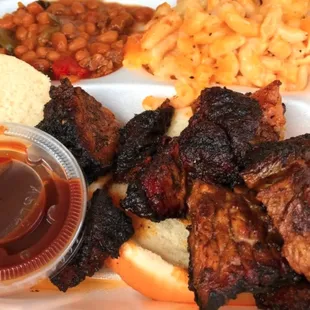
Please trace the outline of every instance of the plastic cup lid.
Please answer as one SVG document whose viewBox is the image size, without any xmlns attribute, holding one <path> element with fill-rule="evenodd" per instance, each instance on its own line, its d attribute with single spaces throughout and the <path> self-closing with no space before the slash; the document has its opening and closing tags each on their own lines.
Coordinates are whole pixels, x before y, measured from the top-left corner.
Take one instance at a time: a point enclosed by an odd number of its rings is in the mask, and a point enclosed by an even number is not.
<svg viewBox="0 0 310 310">
<path fill-rule="evenodd" d="M 78 238 L 85 215 L 87 203 L 87 191 L 82 171 L 72 154 L 58 141 L 49 135 L 38 129 L 17 124 L 3 123 L 0 129 L 0 295 L 12 292 L 32 286 L 42 279 L 55 274 L 63 267 L 70 258 L 70 254 L 75 252 L 74 247 L 79 244 Z"/>
</svg>

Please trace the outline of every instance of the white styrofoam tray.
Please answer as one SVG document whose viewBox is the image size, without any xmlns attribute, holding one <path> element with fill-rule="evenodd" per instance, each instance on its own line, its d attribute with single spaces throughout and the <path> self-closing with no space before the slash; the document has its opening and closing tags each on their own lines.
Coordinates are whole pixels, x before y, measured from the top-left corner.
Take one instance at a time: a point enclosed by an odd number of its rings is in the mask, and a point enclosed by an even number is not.
<svg viewBox="0 0 310 310">
<path fill-rule="evenodd" d="M 67 310 L 71 309 L 82 310 L 90 309 L 94 310 L 101 309 L 107 310 L 111 309 L 120 310 L 193 310 L 198 308 L 194 305 L 162 303 L 149 300 L 128 287 L 122 287 L 106 290 L 99 289 L 90 291 L 70 293 L 65 294 L 55 291 L 26 292 L 4 298 L 0 298 L 0 310 L 42 310 Z M 172 97 L 175 93 L 172 84 L 161 81 L 142 71 L 130 71 L 124 68 L 106 77 L 90 80 L 86 80 L 80 81 L 77 85 L 82 87 L 104 105 L 112 110 L 116 115 L 118 119 L 124 123 L 133 117 L 135 114 L 143 111 L 141 103 L 144 98 L 149 95 L 164 97 Z M 287 128 L 286 137 L 290 137 L 302 134 L 310 131 L 310 85 L 304 92 L 286 93 L 283 94 L 283 101 L 286 105 Z M 0 16 L 7 12 L 11 12 L 16 9 L 18 0 L 0 0 Z M 154 8 L 162 2 L 161 0 L 118 0 L 118 2 L 125 4 L 137 4 L 149 6 Z M 230 310 L 234 310 L 238 309 L 247 310 L 253 310 L 253 307 L 224 307 L 221 309 Z M 250 89 L 236 87 L 232 89 L 240 91 L 249 91 Z M 111 274 L 101 273 L 97 277 L 111 277 Z M 23 3 L 28 4 L 34 0 L 24 0 Z M 175 0 L 166 0 L 170 4 L 175 4 Z"/>
</svg>

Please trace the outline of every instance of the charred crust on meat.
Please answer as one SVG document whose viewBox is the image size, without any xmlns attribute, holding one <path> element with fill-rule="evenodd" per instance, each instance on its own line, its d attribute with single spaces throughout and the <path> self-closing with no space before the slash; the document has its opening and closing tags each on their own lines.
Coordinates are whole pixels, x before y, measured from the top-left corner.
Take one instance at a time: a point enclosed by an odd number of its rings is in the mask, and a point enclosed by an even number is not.
<svg viewBox="0 0 310 310">
<path fill-rule="evenodd" d="M 310 134 L 307 134 L 277 142 L 268 142 L 262 143 L 256 146 L 250 151 L 246 155 L 244 162 L 243 170 L 241 174 L 247 185 L 252 188 L 257 186 L 267 178 L 272 175 L 287 169 L 299 160 L 309 161 L 310 157 Z"/>
<path fill-rule="evenodd" d="M 255 138 L 257 131 L 258 131 L 263 114 L 260 106 L 257 100 L 251 98 L 243 94 L 224 88 L 216 87 L 204 89 L 199 98 L 199 105 L 197 110 L 191 121 L 195 121 L 198 119 L 205 119 L 213 123 L 222 128 L 230 139 L 231 147 L 237 162 L 242 162 L 245 154 L 251 147 L 251 143 Z"/>
<path fill-rule="evenodd" d="M 186 175 L 181 161 L 179 155 L 179 147 L 177 139 L 170 139 L 166 138 L 163 146 L 161 146 L 150 164 L 144 169 L 141 172 L 136 180 L 130 183 L 127 192 L 127 196 L 122 202 L 122 207 L 126 210 L 130 211 L 139 216 L 150 219 L 154 221 L 160 221 L 169 218 L 175 218 L 184 217 L 187 211 L 186 200 Z"/>
<path fill-rule="evenodd" d="M 78 251 L 72 260 L 55 276 L 51 279 L 52 283 L 58 287 L 61 291 L 65 292 L 70 288 L 76 286 L 86 278 L 86 276 L 90 277 L 101 268 L 104 261 L 107 257 L 117 258 L 119 255 L 119 250 L 122 244 L 129 240 L 133 236 L 134 231 L 131 219 L 120 209 L 116 208 L 113 204 L 111 198 L 105 190 L 97 190 L 94 194 L 92 199 L 88 206 L 84 226 L 84 238 Z"/>
<path fill-rule="evenodd" d="M 288 285 L 278 288 L 271 289 L 267 292 L 254 294 L 255 301 L 258 308 L 262 310 L 308 310 L 310 303 L 310 284 L 305 280 L 299 283 L 292 285 Z"/>
<path fill-rule="evenodd" d="M 146 111 L 137 115 L 126 124 L 120 131 L 119 151 L 116 163 L 116 175 L 118 179 L 125 181 L 133 180 L 142 167 L 147 163 L 156 152 L 161 142 L 163 137 L 170 125 L 174 110 L 169 104 L 169 100 L 166 100 L 161 107 L 154 111 Z"/>
<path fill-rule="evenodd" d="M 180 145 L 180 155 L 185 168 L 188 172 L 190 177 L 193 179 L 197 178 L 206 181 L 213 182 L 217 184 L 232 185 L 240 183 L 239 171 L 234 157 L 229 139 L 223 129 L 212 122 L 208 121 L 201 121 L 196 123 L 192 122 L 181 134 L 179 141 Z"/>
<path fill-rule="evenodd" d="M 181 133 L 180 138 L 181 157 L 185 166 L 189 171 L 191 177 L 218 184 L 233 186 L 242 183 L 239 173 L 241 167 L 243 167 L 246 154 L 253 148 L 253 145 L 266 141 L 278 141 L 279 136 L 275 130 L 264 118 L 262 107 L 257 100 L 249 96 L 223 88 L 217 87 L 212 87 L 202 91 L 200 97 L 194 102 L 194 109 L 195 113 L 189 122 L 189 126 Z M 278 92 L 278 84 L 267 86 L 273 90 L 275 99 L 270 104 L 279 99 Z M 266 91 L 252 94 L 263 101 Z"/>
<path fill-rule="evenodd" d="M 53 136 L 68 148 L 77 160 L 83 171 L 88 182 L 90 183 L 111 168 L 117 148 L 119 133 L 119 125 L 112 113 L 79 87 L 73 87 L 67 78 L 61 81 L 61 86 L 52 86 L 50 91 L 51 101 L 45 105 L 44 112 L 44 120 L 37 125 L 37 127 Z"/>
<path fill-rule="evenodd" d="M 186 204 L 180 200 L 187 196 L 186 187 L 190 187 L 192 181 L 197 179 L 207 182 L 233 187 L 244 182 L 240 176 L 240 170 L 244 165 L 245 156 L 257 142 L 278 140 L 279 136 L 271 125 L 265 120 L 262 106 L 265 102 L 266 91 L 253 93 L 262 103 L 251 97 L 221 87 L 213 87 L 202 91 L 200 96 L 193 105 L 194 115 L 190 120 L 188 126 L 173 142 L 178 150 L 178 157 L 166 151 L 158 151 L 159 142 L 157 138 L 145 139 L 143 135 L 148 134 L 149 122 L 147 117 L 147 126 L 143 125 L 146 117 L 149 113 L 154 116 L 165 109 L 164 105 L 155 112 L 145 112 L 133 119 L 121 134 L 121 147 L 121 153 L 118 159 L 118 170 L 121 171 L 123 162 L 125 168 L 123 172 L 128 175 L 125 179 L 133 182 L 128 188 L 127 197 L 123 202 L 123 207 L 139 216 L 145 217 L 156 221 L 171 217 L 183 216 Z M 273 91 L 273 100 L 267 103 L 275 106 L 279 105 L 279 83 L 269 84 L 268 89 Z M 176 193 L 177 202 L 167 203 L 169 192 Z M 178 189 L 178 181 L 185 179 L 184 192 Z M 128 160 L 121 162 L 122 154 L 125 154 Z M 165 169 L 165 174 L 161 171 L 170 164 L 172 169 Z M 140 138 L 147 147 L 141 147 Z M 174 185 L 174 188 L 164 185 L 164 183 Z M 162 128 L 161 134 L 168 128 Z M 141 127 L 141 134 L 137 135 Z M 175 172 L 169 175 L 168 171 Z M 133 135 L 134 140 L 130 142 Z M 176 207 L 180 208 L 178 213 Z"/>
</svg>

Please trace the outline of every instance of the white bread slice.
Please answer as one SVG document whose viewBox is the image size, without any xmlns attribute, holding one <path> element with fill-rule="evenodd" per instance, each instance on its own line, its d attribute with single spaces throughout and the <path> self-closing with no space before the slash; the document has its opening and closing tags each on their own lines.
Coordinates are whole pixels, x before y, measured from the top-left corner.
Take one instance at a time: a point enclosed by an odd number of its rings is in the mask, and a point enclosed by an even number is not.
<svg viewBox="0 0 310 310">
<path fill-rule="evenodd" d="M 0 122 L 13 122 L 33 126 L 37 125 L 43 118 L 43 110 L 44 106 L 50 99 L 49 92 L 51 84 L 50 79 L 46 76 L 32 67 L 32 66 L 20 60 L 15 57 L 1 54 L 0 59 Z"/>
<path fill-rule="evenodd" d="M 157 223 L 132 215 L 131 215 L 135 231 L 135 236 L 131 239 L 140 246 L 161 256 L 165 260 L 173 265 L 187 269 L 189 261 L 189 255 L 187 245 L 188 232 L 187 227 L 189 224 L 189 220 L 170 219 Z M 114 183 L 109 189 L 110 194 L 113 198 L 113 200 L 117 205 L 120 200 L 125 198 L 126 195 L 127 185 Z"/>
<path fill-rule="evenodd" d="M 186 108 L 175 109 L 175 111 L 172 119 L 171 124 L 168 130 L 167 135 L 171 137 L 179 136 L 182 131 L 188 126 L 188 123 L 190 118 L 193 114 L 192 109 L 191 107 L 184 107 Z"/>
</svg>

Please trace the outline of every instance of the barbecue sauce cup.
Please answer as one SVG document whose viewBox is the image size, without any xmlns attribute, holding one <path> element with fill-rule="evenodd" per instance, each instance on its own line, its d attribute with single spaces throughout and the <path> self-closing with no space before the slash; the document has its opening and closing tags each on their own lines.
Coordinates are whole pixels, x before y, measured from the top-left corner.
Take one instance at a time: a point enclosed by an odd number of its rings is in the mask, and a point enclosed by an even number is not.
<svg viewBox="0 0 310 310">
<path fill-rule="evenodd" d="M 73 155 L 59 142 L 49 135 L 35 128 L 3 122 L 0 126 L 0 296 L 29 288 L 45 278 L 54 276 L 72 257 L 79 243 L 79 237 L 87 208 L 87 191 L 83 174 Z"/>
</svg>

